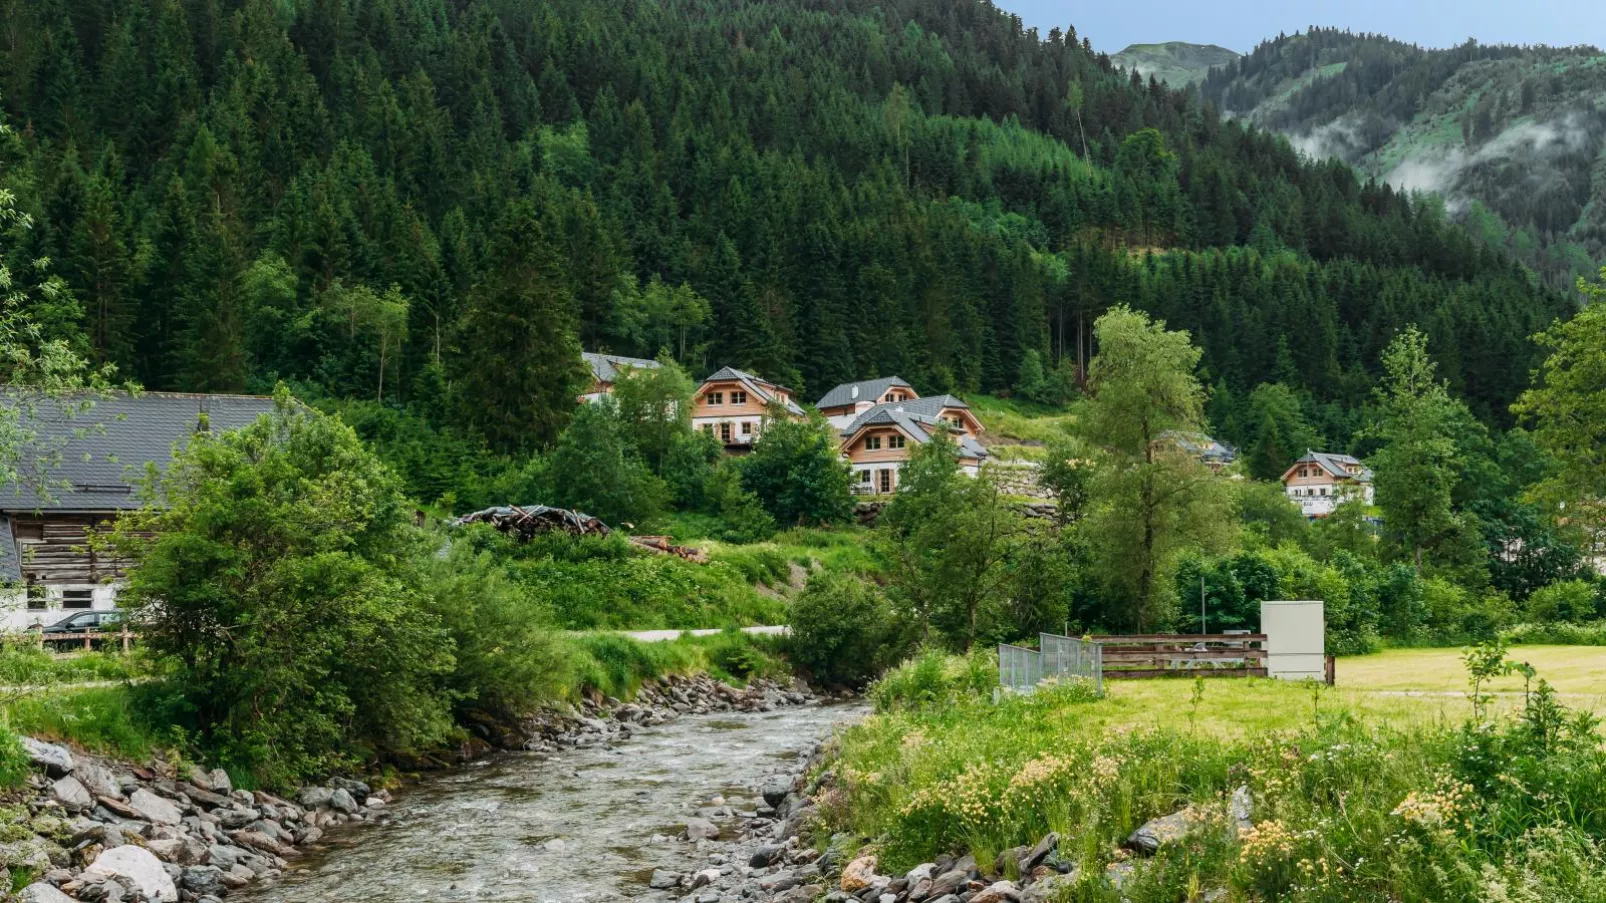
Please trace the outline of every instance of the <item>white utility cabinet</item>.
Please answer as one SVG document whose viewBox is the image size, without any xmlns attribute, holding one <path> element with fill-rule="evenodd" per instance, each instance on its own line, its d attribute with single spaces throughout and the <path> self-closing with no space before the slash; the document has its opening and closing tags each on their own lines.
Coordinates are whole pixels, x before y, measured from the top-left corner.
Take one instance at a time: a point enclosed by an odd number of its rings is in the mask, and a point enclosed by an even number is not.
<svg viewBox="0 0 1606 903">
<path fill-rule="evenodd" d="M 1325 680 L 1325 607 L 1323 601 L 1263 601 L 1261 605 L 1261 631 L 1266 637 L 1268 677 L 1292 680 L 1313 679 Z"/>
</svg>

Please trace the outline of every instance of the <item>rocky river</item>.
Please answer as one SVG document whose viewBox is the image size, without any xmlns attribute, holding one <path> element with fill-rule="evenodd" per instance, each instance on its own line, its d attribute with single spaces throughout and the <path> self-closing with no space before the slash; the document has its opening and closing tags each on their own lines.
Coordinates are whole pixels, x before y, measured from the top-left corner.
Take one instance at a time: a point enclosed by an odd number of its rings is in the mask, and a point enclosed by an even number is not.
<svg viewBox="0 0 1606 903">
<path fill-rule="evenodd" d="M 723 853 L 723 844 L 684 839 L 688 821 L 712 822 L 724 838 L 733 838 L 750 817 L 767 811 L 761 791 L 779 775 L 789 779 L 802 767 L 802 760 L 837 724 L 860 714 L 856 706 L 811 704 L 763 711 L 691 714 L 591 745 L 542 753 L 502 753 L 405 787 L 375 823 L 348 826 L 330 832 L 278 877 L 231 893 L 230 903 L 396 903 L 474 901 L 505 903 L 584 903 L 620 900 L 679 900 L 688 895 L 685 886 L 654 889 L 669 876 L 689 876 L 743 854 L 738 848 Z"/>
</svg>

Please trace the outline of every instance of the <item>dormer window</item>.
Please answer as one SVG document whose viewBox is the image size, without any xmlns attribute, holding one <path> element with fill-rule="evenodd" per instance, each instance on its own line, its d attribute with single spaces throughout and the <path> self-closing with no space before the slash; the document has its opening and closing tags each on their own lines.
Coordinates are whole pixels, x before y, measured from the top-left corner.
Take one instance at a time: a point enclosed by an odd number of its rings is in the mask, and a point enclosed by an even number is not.
<svg viewBox="0 0 1606 903">
<path fill-rule="evenodd" d="M 716 406 L 723 404 L 723 392 L 712 392 L 707 395 L 709 405 Z"/>
<path fill-rule="evenodd" d="M 906 439 L 902 434 L 894 434 L 888 437 L 888 448 L 900 449 L 905 447 Z"/>
<path fill-rule="evenodd" d="M 741 405 L 747 403 L 747 392 L 740 390 L 731 392 L 731 403 L 734 405 Z"/>
<path fill-rule="evenodd" d="M 881 447 L 881 436 L 870 436 L 865 439 L 864 446 L 865 450 L 879 450 Z"/>
</svg>

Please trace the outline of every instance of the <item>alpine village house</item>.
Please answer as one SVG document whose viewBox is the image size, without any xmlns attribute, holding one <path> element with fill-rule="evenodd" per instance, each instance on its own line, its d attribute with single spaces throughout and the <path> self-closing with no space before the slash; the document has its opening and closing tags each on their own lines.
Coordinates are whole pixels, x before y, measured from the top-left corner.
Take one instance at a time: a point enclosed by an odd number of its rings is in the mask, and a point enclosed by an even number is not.
<svg viewBox="0 0 1606 903">
<path fill-rule="evenodd" d="M 120 562 L 106 558 L 87 543 L 88 532 L 108 526 L 123 512 L 141 506 L 134 487 L 149 465 L 165 467 L 174 452 L 196 434 L 242 428 L 275 408 L 272 397 L 159 393 L 116 393 L 97 399 L 88 410 L 69 415 L 56 405 L 42 404 L 21 413 L 40 450 L 57 460 L 43 473 L 42 486 L 23 481 L 0 490 L 0 630 L 11 632 L 54 623 L 79 611 L 115 610 L 118 579 L 122 577 Z"/>
<path fill-rule="evenodd" d="M 582 352 L 582 358 L 592 373 L 592 382 L 585 392 L 581 394 L 579 401 L 587 403 L 595 403 L 605 396 L 612 394 L 616 382 L 624 372 L 634 369 L 656 369 L 661 365 L 655 360 L 628 357 L 603 353 Z"/>
<path fill-rule="evenodd" d="M 887 495 L 898 488 L 901 468 L 909 461 L 915 447 L 929 441 L 941 431 L 949 431 L 958 446 L 960 471 L 975 477 L 988 453 L 978 440 L 984 428 L 965 402 L 949 394 L 922 398 L 905 380 L 895 377 L 841 384 L 822 397 L 816 406 L 841 433 L 843 453 L 853 468 L 855 492 Z"/>
<path fill-rule="evenodd" d="M 793 398 L 792 390 L 735 368 L 725 367 L 707 377 L 699 386 L 693 398 L 692 427 L 713 436 L 729 454 L 744 454 L 750 450 L 772 413 L 772 404 L 792 419 L 803 419 L 806 415 Z"/>
<path fill-rule="evenodd" d="M 1347 455 L 1308 451 L 1305 455 L 1292 464 L 1281 477 L 1287 497 L 1309 518 L 1320 518 L 1330 516 L 1338 505 L 1351 499 L 1359 499 L 1368 505 L 1373 502 L 1372 472 L 1357 459 Z"/>
</svg>

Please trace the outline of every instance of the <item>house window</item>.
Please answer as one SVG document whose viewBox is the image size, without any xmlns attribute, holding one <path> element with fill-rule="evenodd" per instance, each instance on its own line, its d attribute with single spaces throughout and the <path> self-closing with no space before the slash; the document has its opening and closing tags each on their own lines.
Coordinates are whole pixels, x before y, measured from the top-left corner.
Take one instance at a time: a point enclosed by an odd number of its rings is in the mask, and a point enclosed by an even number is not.
<svg viewBox="0 0 1606 903">
<path fill-rule="evenodd" d="M 708 394 L 708 404 L 715 406 L 722 405 L 723 403 L 723 392 L 713 392 Z"/>
<path fill-rule="evenodd" d="M 720 424 L 720 437 L 723 442 L 728 443 L 731 441 L 731 423 L 725 422 Z"/>
<path fill-rule="evenodd" d="M 881 438 L 878 436 L 872 436 L 865 439 L 864 446 L 866 450 L 879 450 L 881 447 Z"/>
<path fill-rule="evenodd" d="M 62 594 L 62 607 L 69 610 L 80 609 L 88 609 L 92 607 L 93 599 L 93 590 L 79 590 L 64 590 Z"/>
<path fill-rule="evenodd" d="M 754 430 L 752 430 L 753 424 L 749 421 L 741 423 L 741 434 L 745 436 L 750 436 Z"/>
<path fill-rule="evenodd" d="M 888 469 L 883 469 L 878 471 L 880 484 L 879 491 L 884 494 L 891 492 L 891 475 L 892 471 Z"/>
<path fill-rule="evenodd" d="M 739 405 L 747 403 L 747 392 L 739 390 L 731 392 L 731 403 L 734 405 Z"/>
<path fill-rule="evenodd" d="M 905 437 L 899 433 L 888 437 L 888 447 L 896 449 L 905 448 Z"/>
<path fill-rule="evenodd" d="M 858 472 L 859 480 L 860 484 L 870 484 L 872 479 L 872 473 L 868 470 L 863 470 Z"/>
<path fill-rule="evenodd" d="M 45 586 L 37 583 L 29 583 L 26 589 L 26 595 L 27 611 L 45 611 L 48 607 L 48 594 Z"/>
<path fill-rule="evenodd" d="M 14 534 L 16 539 L 20 541 L 37 541 L 42 542 L 44 538 L 44 523 L 18 523 L 14 525 Z"/>
</svg>

